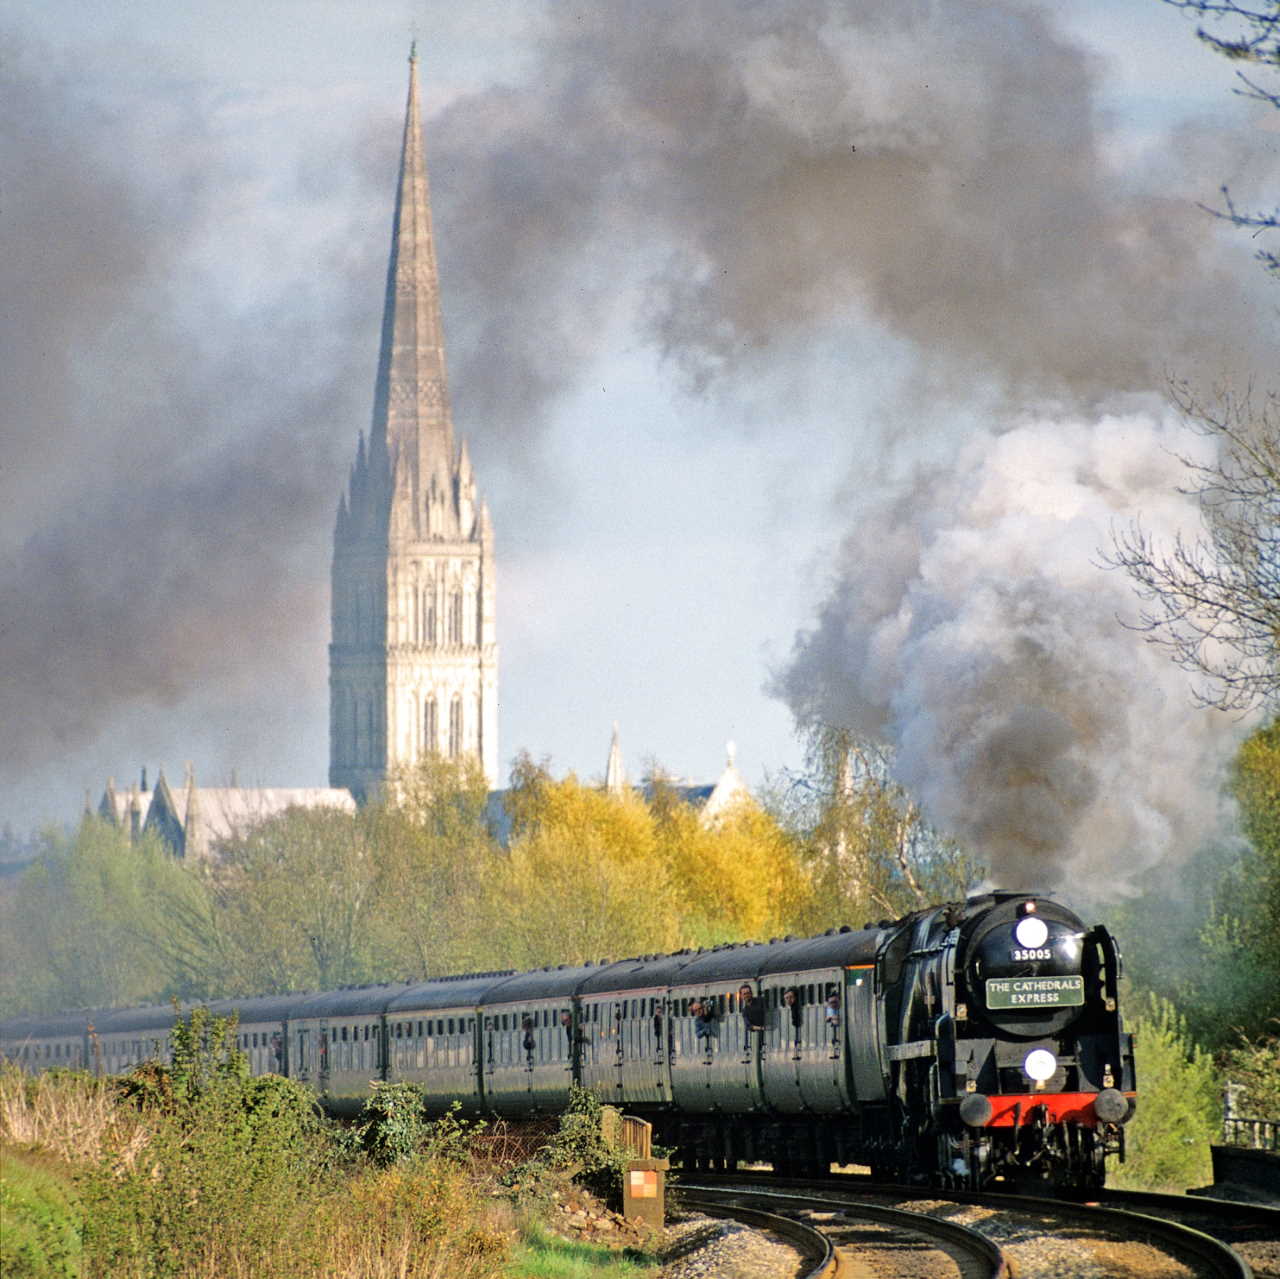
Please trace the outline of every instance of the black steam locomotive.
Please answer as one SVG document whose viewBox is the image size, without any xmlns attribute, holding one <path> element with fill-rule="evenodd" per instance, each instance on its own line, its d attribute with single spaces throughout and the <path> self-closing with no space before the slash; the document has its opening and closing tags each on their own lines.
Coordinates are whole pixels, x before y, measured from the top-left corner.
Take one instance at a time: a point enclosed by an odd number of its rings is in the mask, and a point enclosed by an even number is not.
<svg viewBox="0 0 1280 1279">
<path fill-rule="evenodd" d="M 997 1180 L 1073 1194 L 1101 1186 L 1107 1155 L 1123 1155 L 1123 1126 L 1134 1109 L 1132 1038 L 1124 1032 L 1118 1005 L 1119 952 L 1105 927 L 1086 928 L 1074 913 L 1043 895 L 998 892 L 924 910 L 873 927 L 582 966 L 444 978 L 426 982 L 222 1001 L 210 1010 L 239 1016 L 238 1040 L 254 1071 L 282 1073 L 306 1082 L 335 1114 L 357 1112 L 375 1080 L 415 1081 L 438 1113 L 457 1100 L 470 1112 L 520 1117 L 564 1108 L 572 1082 L 654 1124 L 654 1136 L 688 1168 L 729 1168 L 755 1160 L 795 1174 L 860 1163 L 893 1178 L 979 1188 Z M 0 1051 L 34 1070 L 62 1064 L 115 1073 L 163 1054 L 175 1013 L 168 1007 L 15 1019 L 0 1024 Z"/>
</svg>

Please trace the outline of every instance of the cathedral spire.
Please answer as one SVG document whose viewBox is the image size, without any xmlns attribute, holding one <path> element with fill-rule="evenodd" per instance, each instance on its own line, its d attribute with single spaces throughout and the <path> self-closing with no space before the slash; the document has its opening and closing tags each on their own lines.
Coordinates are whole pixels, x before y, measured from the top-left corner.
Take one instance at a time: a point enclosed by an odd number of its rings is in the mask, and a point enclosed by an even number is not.
<svg viewBox="0 0 1280 1279">
<path fill-rule="evenodd" d="M 385 447 L 393 463 L 396 489 L 407 492 L 415 502 L 435 484 L 442 491 L 449 489 L 454 455 L 453 435 L 447 386 L 437 267 L 420 117 L 418 62 L 415 40 L 409 54 L 409 85 L 387 282 L 370 447 L 375 454 Z"/>
<path fill-rule="evenodd" d="M 366 799 L 392 771 L 434 753 L 479 759 L 492 786 L 498 778 L 497 663 L 493 529 L 466 447 L 456 448 L 448 398 L 438 276 L 420 118 L 417 45 L 410 48 L 408 90 L 370 437 L 358 443 L 347 502 L 337 509 L 331 582 L 330 711 L 330 782 Z"/>
<path fill-rule="evenodd" d="M 605 773 L 605 791 L 613 795 L 620 795 L 625 792 L 627 784 L 620 743 L 618 723 L 614 721 L 611 742 Z"/>
</svg>

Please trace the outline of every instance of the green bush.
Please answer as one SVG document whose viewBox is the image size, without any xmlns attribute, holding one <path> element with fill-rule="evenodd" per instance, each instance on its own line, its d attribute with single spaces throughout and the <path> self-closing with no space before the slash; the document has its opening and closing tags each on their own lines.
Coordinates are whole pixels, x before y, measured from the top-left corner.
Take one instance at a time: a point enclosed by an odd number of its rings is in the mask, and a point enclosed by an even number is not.
<svg viewBox="0 0 1280 1279">
<path fill-rule="evenodd" d="M 121 1094 L 143 1110 L 149 1132 L 145 1145 L 105 1158 L 84 1175 L 81 1190 L 86 1210 L 85 1244 L 99 1273 L 158 1276 L 181 1275 L 195 1258 L 214 1272 L 233 1257 L 269 1249 L 286 1223 L 295 1217 L 329 1162 L 323 1128 L 310 1094 L 294 1082 L 273 1076 L 251 1078 L 244 1069 L 242 1056 L 234 1051 L 234 1023 L 209 1019 L 198 1011 L 175 1034 L 175 1067 L 153 1067 L 124 1081 Z"/>
<path fill-rule="evenodd" d="M 82 1252 L 79 1207 L 67 1180 L 30 1155 L 5 1147 L 0 1165 L 0 1271 L 8 1279 L 65 1279 L 81 1275 Z"/>
<path fill-rule="evenodd" d="M 1189 1037 L 1185 1020 L 1170 1002 L 1153 995 L 1141 1000 L 1129 1026 L 1134 1034 L 1138 1101 L 1136 1113 L 1126 1128 L 1126 1162 L 1112 1171 L 1112 1184 L 1129 1188 L 1183 1190 L 1212 1181 L 1209 1144 L 1216 1139 L 1220 1125 L 1220 1095 L 1211 1057 Z"/>
<path fill-rule="evenodd" d="M 539 1198 L 558 1179 L 570 1178 L 616 1209 L 621 1206 L 623 1171 L 628 1158 L 626 1152 L 605 1138 L 602 1124 L 603 1108 L 599 1100 L 587 1090 L 572 1084 L 569 1103 L 561 1118 L 558 1130 L 534 1156 L 505 1175 L 504 1181 L 525 1198 Z"/>
<path fill-rule="evenodd" d="M 374 1081 L 371 1094 L 362 1110 L 364 1146 L 372 1163 L 384 1167 L 409 1160 L 420 1150 L 426 1138 L 427 1128 L 422 1090 L 414 1083 Z"/>
</svg>

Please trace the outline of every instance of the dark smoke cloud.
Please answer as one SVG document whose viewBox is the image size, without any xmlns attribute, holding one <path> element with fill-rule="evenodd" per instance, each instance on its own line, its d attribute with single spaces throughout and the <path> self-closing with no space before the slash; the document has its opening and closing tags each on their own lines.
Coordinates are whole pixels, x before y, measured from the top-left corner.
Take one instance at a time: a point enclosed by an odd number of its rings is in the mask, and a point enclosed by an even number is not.
<svg viewBox="0 0 1280 1279">
<path fill-rule="evenodd" d="M 1100 67 L 1040 10 L 1002 3 L 665 3 L 555 8 L 531 97 L 505 90 L 455 104 L 437 130 L 461 294 L 486 305 L 482 341 L 464 341 L 463 395 L 483 385 L 483 415 L 518 430 L 573 379 L 608 326 L 610 301 L 638 299 L 638 326 L 693 388 L 752 387 L 849 315 L 866 316 L 915 354 L 913 379 L 875 428 L 844 422 L 873 452 L 849 483 L 851 525 L 816 627 L 800 635 L 794 660 L 774 684 L 802 722 L 842 723 L 893 743 L 900 773 L 939 824 L 966 837 L 1002 878 L 1043 883 L 1061 879 L 1067 865 L 1138 865 L 1188 848 L 1213 819 L 1215 762 L 1233 729 L 1189 709 L 1181 676 L 1115 623 L 1131 603 L 1125 583 L 1096 568 L 1110 519 L 1163 510 L 1163 528 L 1185 527 L 1193 513 L 1166 496 L 1180 478 L 1163 450 L 1184 445 L 1157 415 L 1105 418 L 1108 408 L 1151 402 L 1171 370 L 1191 379 L 1250 374 L 1273 361 L 1275 326 L 1243 239 L 1225 239 L 1196 207 L 1225 175 L 1264 185 L 1277 176 L 1277 155 L 1260 134 L 1233 143 L 1188 124 L 1141 160 L 1116 143 L 1097 107 Z M 951 409 L 985 404 L 991 417 L 962 452 Z M 1001 472 L 1015 443 L 1025 449 L 1012 477 Z M 514 306 L 492 308 L 505 280 Z"/>
<path fill-rule="evenodd" d="M 547 400 L 573 380 L 627 280 L 643 275 L 642 324 L 694 386 L 751 377 L 779 350 L 857 304 L 922 354 L 921 378 L 955 396 L 996 384 L 1013 403 L 1099 400 L 1161 385 L 1167 369 L 1254 367 L 1266 347 L 1248 307 L 1231 312 L 1222 301 L 1240 294 L 1246 244 L 1224 251 L 1193 202 L 1213 198 L 1216 182 L 1177 163 L 1200 159 L 1205 144 L 1192 129 L 1171 140 L 1146 173 L 1117 161 L 1095 104 L 1098 67 L 1035 9 L 999 2 L 750 4 L 729 0 L 618 2 L 554 8 L 531 91 L 506 88 L 455 103 L 433 129 L 433 162 L 450 233 L 446 272 L 473 306 L 461 343 L 461 393 L 479 421 L 496 421 L 525 439 Z"/>
<path fill-rule="evenodd" d="M 15 781 L 98 739 L 129 711 L 197 701 L 214 731 L 256 719 L 250 688 L 275 683 L 303 638 L 323 631 L 329 530 L 355 424 L 367 410 L 373 351 L 351 351 L 344 331 L 372 319 L 377 289 L 366 298 L 340 270 L 320 309 L 313 295 L 274 296 L 267 286 L 251 305 L 232 298 L 201 262 L 214 222 L 234 203 L 241 175 L 212 139 L 199 89 L 174 94 L 174 113 L 158 118 L 106 118 L 56 57 L 11 39 L 5 42 L 3 168 L 6 252 L 0 259 L 1 416 L 5 441 L 0 546 L 0 770 Z M 376 276 L 376 265 L 350 260 L 351 276 Z"/>
<path fill-rule="evenodd" d="M 545 423 L 605 344 L 641 336 L 693 387 L 751 391 L 786 370 L 816 335 L 864 314 L 916 356 L 911 401 L 871 430 L 832 418 L 886 449 L 850 485 L 858 504 L 830 598 L 783 684 L 796 712 L 896 732 L 901 761 L 946 822 L 991 775 L 1017 775 L 1024 741 L 1064 762 L 1043 787 L 1063 815 L 1060 848 L 1096 808 L 1089 749 L 1122 731 L 1038 691 L 1068 684 L 1063 654 L 1020 656 L 1006 618 L 1028 612 L 1079 624 L 1087 583 L 1055 581 L 1050 537 L 1041 562 L 992 565 L 984 589 L 1009 597 L 962 661 L 974 689 L 1020 689 L 1008 718 L 985 729 L 952 716 L 931 740 L 946 745 L 942 767 L 907 727 L 928 723 L 930 646 L 964 610 L 919 588 L 941 529 L 966 528 L 965 488 L 944 482 L 957 459 L 946 403 L 1095 405 L 1160 386 L 1165 372 L 1266 366 L 1270 332 L 1249 300 L 1248 248 L 1210 233 L 1193 200 L 1213 198 L 1195 129 L 1172 139 L 1149 169 L 1119 164 L 1095 104 L 1098 67 L 1040 12 L 998 0 L 835 4 L 593 0 L 590 6 L 551 6 L 526 82 L 457 100 L 427 130 L 456 413 L 488 488 L 523 494 Z M 192 267 L 245 175 L 207 131 L 208 97 L 179 85 L 145 121 L 104 118 L 70 74 L 8 42 L 3 95 L 6 240 L 24 251 L 0 255 L 4 510 L 0 514 L 0 722 L 8 726 L 0 764 L 15 775 L 106 735 L 127 707 L 189 700 L 193 683 L 246 689 L 295 669 L 300 648 L 322 633 L 330 522 L 356 429 L 368 419 L 396 137 L 393 117 L 354 122 L 321 164 L 295 156 L 300 223 L 312 200 L 328 225 L 306 267 L 287 262 L 249 310 Z M 1132 644 L 1105 641 L 1109 604 L 1079 643 L 1100 653 L 1108 689 Z M 936 456 L 939 473 L 903 481 L 905 451 Z M 907 644 L 882 621 L 918 592 Z M 1085 453 L 1090 420 L 1058 426 L 1068 451 Z M 886 687 L 869 691 L 861 658 L 877 662 Z M 212 712 L 240 725 L 254 713 L 241 703 Z M 1014 794 L 996 828 L 1018 826 Z M 1012 422 L 1001 406 L 987 448 Z M 1243 142 L 1232 165 L 1263 161 Z M 978 822 L 974 837 L 999 842 L 999 830 Z"/>
</svg>

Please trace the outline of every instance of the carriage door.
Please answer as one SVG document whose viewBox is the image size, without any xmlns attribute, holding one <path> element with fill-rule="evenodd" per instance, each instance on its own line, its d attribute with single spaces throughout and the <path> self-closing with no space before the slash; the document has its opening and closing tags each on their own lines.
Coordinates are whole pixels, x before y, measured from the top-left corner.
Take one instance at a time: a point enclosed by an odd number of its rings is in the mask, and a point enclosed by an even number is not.
<svg viewBox="0 0 1280 1279">
<path fill-rule="evenodd" d="M 486 1077 L 486 1086 L 491 1085 L 495 1067 L 496 1038 L 495 1023 L 496 1018 L 486 1014 L 483 1018 L 483 1070 Z"/>
<path fill-rule="evenodd" d="M 328 1092 L 331 1067 L 331 1055 L 330 1032 L 327 1021 L 321 1021 L 318 1032 L 317 1089 L 322 1094 Z"/>
<path fill-rule="evenodd" d="M 624 1067 L 627 1056 L 627 1036 L 629 1032 L 627 1016 L 627 1001 L 615 999 L 610 1005 L 611 1032 L 613 1036 L 613 1062 L 612 1078 L 615 1096 L 621 1096 L 623 1088 L 623 1079 Z"/>
<path fill-rule="evenodd" d="M 878 1047 L 881 1041 L 875 995 L 875 970 L 873 964 L 845 969 L 845 1031 L 855 1095 L 859 1102 L 882 1100 L 885 1095 L 884 1074 Z"/>
<path fill-rule="evenodd" d="M 303 1083 L 309 1083 L 312 1077 L 314 1059 L 313 1032 L 310 1028 L 299 1028 L 296 1032 L 296 1049 L 292 1066 L 292 1076 Z"/>
</svg>

